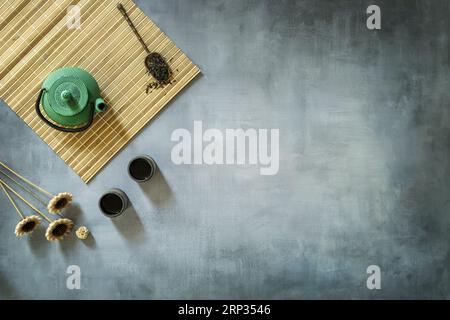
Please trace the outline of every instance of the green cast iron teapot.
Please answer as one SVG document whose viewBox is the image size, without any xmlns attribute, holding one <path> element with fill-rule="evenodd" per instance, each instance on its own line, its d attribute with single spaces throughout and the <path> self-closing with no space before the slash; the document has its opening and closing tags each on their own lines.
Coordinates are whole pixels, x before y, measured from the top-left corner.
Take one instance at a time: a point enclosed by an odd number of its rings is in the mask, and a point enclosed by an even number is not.
<svg viewBox="0 0 450 320">
<path fill-rule="evenodd" d="M 92 125 L 95 114 L 103 112 L 107 110 L 107 106 L 104 100 L 100 96 L 100 89 L 98 83 L 91 74 L 84 70 L 79 68 L 61 68 L 51 73 L 43 83 L 39 96 L 36 103 L 36 111 L 39 117 L 49 126 L 57 130 L 65 132 L 80 132 L 86 130 Z M 45 117 L 41 110 L 41 105 L 46 115 Z"/>
</svg>

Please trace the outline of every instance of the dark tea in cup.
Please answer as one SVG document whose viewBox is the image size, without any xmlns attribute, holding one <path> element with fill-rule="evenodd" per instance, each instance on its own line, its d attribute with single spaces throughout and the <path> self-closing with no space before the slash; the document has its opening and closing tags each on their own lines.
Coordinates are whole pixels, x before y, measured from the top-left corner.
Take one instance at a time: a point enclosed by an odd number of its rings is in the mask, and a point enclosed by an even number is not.
<svg viewBox="0 0 450 320">
<path fill-rule="evenodd" d="M 112 189 L 106 193 L 102 196 L 99 202 L 99 206 L 101 210 L 104 215 L 110 218 L 114 218 L 122 215 L 129 205 L 129 201 L 127 195 L 122 191 L 118 189 Z"/>
<path fill-rule="evenodd" d="M 151 180 L 157 169 L 157 166 L 155 162 L 151 157 L 145 156 L 140 156 L 129 162 L 128 168 L 128 172 L 131 178 L 136 181 L 140 183 L 146 182 Z"/>
</svg>

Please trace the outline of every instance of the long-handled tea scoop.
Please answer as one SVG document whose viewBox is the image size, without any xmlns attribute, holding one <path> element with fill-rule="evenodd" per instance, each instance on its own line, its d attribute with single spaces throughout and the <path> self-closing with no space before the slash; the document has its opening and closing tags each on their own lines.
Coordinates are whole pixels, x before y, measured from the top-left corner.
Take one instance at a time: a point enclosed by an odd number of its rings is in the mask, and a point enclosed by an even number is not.
<svg viewBox="0 0 450 320">
<path fill-rule="evenodd" d="M 125 19 L 129 25 L 143 47 L 145 51 L 149 54 L 151 53 L 151 52 L 143 39 L 137 30 L 137 29 L 129 16 L 123 4 L 119 3 L 117 6 L 118 10 L 122 13 Z"/>
<path fill-rule="evenodd" d="M 157 81 L 157 83 L 153 83 L 149 85 L 147 89 L 147 94 L 149 88 L 155 88 L 163 86 L 170 83 L 170 78 L 172 74 L 170 68 L 165 60 L 162 55 L 156 52 L 151 52 L 134 24 L 131 20 L 124 6 L 120 2 L 117 6 L 118 9 L 122 14 L 148 55 L 145 60 L 145 65 L 148 71 Z"/>
</svg>

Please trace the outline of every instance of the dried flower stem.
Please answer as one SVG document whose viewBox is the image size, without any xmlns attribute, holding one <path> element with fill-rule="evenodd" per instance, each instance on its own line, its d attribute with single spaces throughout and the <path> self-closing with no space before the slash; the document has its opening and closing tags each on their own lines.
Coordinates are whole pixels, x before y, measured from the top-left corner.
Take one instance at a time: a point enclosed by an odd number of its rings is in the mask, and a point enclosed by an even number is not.
<svg viewBox="0 0 450 320">
<path fill-rule="evenodd" d="M 16 211 L 22 219 L 25 219 L 25 216 L 18 207 L 8 192 L 5 188 L 3 184 L 4 183 L 0 183 L 2 189 L 7 196 L 9 200 L 15 209 Z"/>
<path fill-rule="evenodd" d="M 16 172 L 10 168 L 2 162 L 0 162 L 0 165 L 23 181 L 29 185 L 34 188 L 51 198 L 55 197 L 49 192 L 33 183 Z"/>
<path fill-rule="evenodd" d="M 40 215 L 46 220 L 50 223 L 54 222 L 50 219 L 43 213 L 29 202 L 25 199 L 13 189 L 9 186 L 1 179 L 0 180 L 0 184 L 8 189 L 13 193 L 26 204 L 33 210 Z"/>
<path fill-rule="evenodd" d="M 39 197 L 38 195 L 28 188 L 19 182 L 8 174 L 0 170 L 0 173 L 4 175 L 11 180 L 22 189 L 27 192 L 34 198 L 40 202 L 41 204 L 46 205 L 46 202 Z"/>
</svg>

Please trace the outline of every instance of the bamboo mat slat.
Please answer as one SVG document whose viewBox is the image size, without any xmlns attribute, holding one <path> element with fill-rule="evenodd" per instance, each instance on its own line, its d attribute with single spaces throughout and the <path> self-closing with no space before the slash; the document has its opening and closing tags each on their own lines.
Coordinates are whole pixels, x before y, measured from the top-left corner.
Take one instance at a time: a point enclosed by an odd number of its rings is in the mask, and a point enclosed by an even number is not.
<svg viewBox="0 0 450 320">
<path fill-rule="evenodd" d="M 0 0 L 0 97 L 57 154 L 87 183 L 201 71 L 131 0 L 121 0 L 151 51 L 159 52 L 165 57 L 173 72 L 174 83 L 146 94 L 146 86 L 154 79 L 146 73 L 144 62 L 146 53 L 116 7 L 118 0 L 99 1 L 95 0 L 58 0 L 54 1 L 40 0 Z M 42 83 L 48 74 L 59 68 L 69 66 L 80 67 L 90 72 L 99 83 L 102 93 L 110 108 L 106 113 L 97 115 L 91 128 L 84 132 L 73 134 L 60 132 L 46 126 L 35 113 L 34 105 Z M 72 5 L 79 5 L 81 9 L 81 29 L 71 29 L 67 27 L 67 8 Z"/>
</svg>

